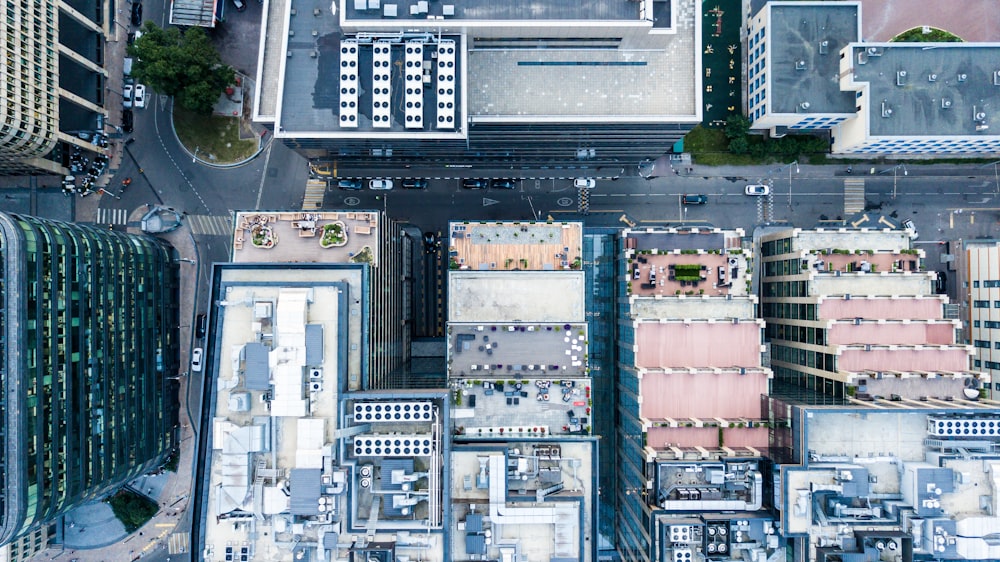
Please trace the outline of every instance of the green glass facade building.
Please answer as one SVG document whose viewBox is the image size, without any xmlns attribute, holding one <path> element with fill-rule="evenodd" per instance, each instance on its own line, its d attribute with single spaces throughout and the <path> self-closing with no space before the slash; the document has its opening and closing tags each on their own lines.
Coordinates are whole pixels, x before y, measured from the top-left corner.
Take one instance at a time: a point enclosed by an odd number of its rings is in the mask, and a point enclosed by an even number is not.
<svg viewBox="0 0 1000 562">
<path fill-rule="evenodd" d="M 101 497 L 132 478 L 163 463 L 176 446 L 178 419 L 177 383 L 179 274 L 176 250 L 160 239 L 0 212 L 0 253 L 4 259 L 0 277 L 0 458 L 0 545 L 54 520 L 76 506 Z"/>
</svg>

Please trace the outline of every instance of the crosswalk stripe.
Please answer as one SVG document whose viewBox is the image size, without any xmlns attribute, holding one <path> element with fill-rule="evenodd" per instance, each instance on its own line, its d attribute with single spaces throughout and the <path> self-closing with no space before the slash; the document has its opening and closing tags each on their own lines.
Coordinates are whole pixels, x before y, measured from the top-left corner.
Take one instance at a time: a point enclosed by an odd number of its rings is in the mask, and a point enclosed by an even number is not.
<svg viewBox="0 0 1000 562">
<path fill-rule="evenodd" d="M 326 181 L 319 179 L 311 179 L 307 181 L 305 193 L 302 206 L 303 210 L 315 210 L 322 206 L 326 185 Z"/>
<path fill-rule="evenodd" d="M 186 220 L 191 229 L 192 234 L 199 235 L 224 235 L 228 236 L 231 232 L 231 221 L 229 216 L 203 215 L 187 215 Z"/>
<path fill-rule="evenodd" d="M 114 224 L 123 225 L 127 224 L 128 212 L 126 209 L 112 208 L 98 208 L 97 221 L 98 224 Z"/>
</svg>

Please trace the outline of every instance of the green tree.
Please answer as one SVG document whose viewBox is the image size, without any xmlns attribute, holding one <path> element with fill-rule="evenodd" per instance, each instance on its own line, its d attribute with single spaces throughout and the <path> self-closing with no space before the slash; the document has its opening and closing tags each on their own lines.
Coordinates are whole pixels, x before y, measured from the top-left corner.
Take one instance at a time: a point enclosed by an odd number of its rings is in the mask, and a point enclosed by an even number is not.
<svg viewBox="0 0 1000 562">
<path fill-rule="evenodd" d="M 747 154 L 750 149 L 750 145 L 747 136 L 741 136 L 732 139 L 728 146 L 730 154 Z"/>
<path fill-rule="evenodd" d="M 724 132 L 726 137 L 731 140 L 749 135 L 750 122 L 744 115 L 734 114 L 727 117 Z"/>
<path fill-rule="evenodd" d="M 137 81 L 144 83 L 160 93 L 174 97 L 181 107 L 200 114 L 210 114 L 214 104 L 225 88 L 234 83 L 234 70 L 227 65 L 222 64 L 220 56 L 210 42 L 204 30 L 199 27 L 190 27 L 183 31 L 177 28 L 161 28 L 147 20 L 143 28 L 143 35 L 128 48 L 128 54 L 134 58 L 133 75 Z"/>
</svg>

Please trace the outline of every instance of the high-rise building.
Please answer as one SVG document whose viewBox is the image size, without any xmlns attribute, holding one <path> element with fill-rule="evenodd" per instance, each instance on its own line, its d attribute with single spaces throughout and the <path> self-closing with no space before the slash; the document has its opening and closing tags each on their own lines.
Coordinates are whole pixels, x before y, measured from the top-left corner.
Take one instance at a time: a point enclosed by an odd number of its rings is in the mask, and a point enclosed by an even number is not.
<svg viewBox="0 0 1000 562">
<path fill-rule="evenodd" d="M 615 2 L 594 6 L 569 2 L 545 1 L 530 4 L 367 0 L 333 3 L 323 0 L 266 3 L 253 119 L 272 128 L 275 136 L 308 158 L 337 161 L 339 166 L 381 159 L 394 161 L 546 163 L 571 160 L 618 165 L 671 151 L 675 143 L 703 119 L 700 0 L 665 2 Z"/>
<path fill-rule="evenodd" d="M 369 321 L 363 332 L 370 352 L 356 368 L 348 373 L 348 388 L 352 390 L 415 387 L 440 387 L 444 378 L 408 377 L 407 367 L 410 351 L 410 296 L 412 279 L 410 255 L 414 242 L 398 222 L 388 219 L 383 213 L 374 211 L 339 212 L 241 212 L 237 214 L 233 245 L 233 261 L 239 263 L 255 262 L 268 263 L 299 263 L 306 262 L 367 264 L 363 289 L 354 297 L 363 305 Z"/>
<path fill-rule="evenodd" d="M 969 370 L 971 347 L 955 343 L 960 320 L 945 318 L 946 296 L 935 294 L 936 273 L 925 268 L 923 250 L 911 248 L 912 231 L 895 229 L 861 229 L 813 230 L 789 229 L 761 237 L 762 311 L 771 348 L 771 365 L 775 374 L 775 388 L 796 387 L 839 399 L 869 399 L 878 396 L 893 400 L 952 399 L 980 394 L 980 374 Z"/>
<path fill-rule="evenodd" d="M 1000 395 L 1000 241 L 986 241 L 967 241 L 962 251 L 966 267 L 964 271 L 968 285 L 968 330 L 969 338 L 974 350 L 973 368 L 984 372 L 986 384 L 992 386 L 991 395 L 995 397 Z"/>
<path fill-rule="evenodd" d="M 761 396 L 768 393 L 771 372 L 763 363 L 763 323 L 757 316 L 757 298 L 751 294 L 752 259 L 742 246 L 743 232 L 734 229 L 625 229 L 619 237 L 618 282 L 621 286 L 618 323 L 617 450 L 617 549 L 623 560 L 637 561 L 701 560 L 702 555 L 720 559 L 739 558 L 742 551 L 752 559 L 767 559 L 778 546 L 764 540 L 774 523 L 766 513 L 763 471 L 770 432 L 761 415 Z M 730 537 L 747 536 L 738 546 Z"/>
<path fill-rule="evenodd" d="M 117 125 L 104 107 L 108 99 L 120 101 L 120 76 L 110 76 L 105 66 L 105 43 L 125 38 L 128 14 L 117 22 L 112 1 L 100 0 L 79 5 L 47 0 L 15 0 L 6 3 L 5 17 L 0 22 L 0 52 L 5 63 L 0 70 L 0 89 L 3 93 L 2 121 L 0 125 L 0 174 L 67 173 L 72 146 L 79 149 L 86 158 L 106 152 L 104 133 Z"/>
<path fill-rule="evenodd" d="M 0 363 L 0 444 L 0 545 L 34 530 L 81 504 L 99 498 L 130 479 L 164 462 L 175 448 L 178 411 L 176 373 L 178 368 L 178 268 L 175 250 L 162 240 L 19 215 L 0 214 L 0 252 L 3 256 Z"/>
</svg>

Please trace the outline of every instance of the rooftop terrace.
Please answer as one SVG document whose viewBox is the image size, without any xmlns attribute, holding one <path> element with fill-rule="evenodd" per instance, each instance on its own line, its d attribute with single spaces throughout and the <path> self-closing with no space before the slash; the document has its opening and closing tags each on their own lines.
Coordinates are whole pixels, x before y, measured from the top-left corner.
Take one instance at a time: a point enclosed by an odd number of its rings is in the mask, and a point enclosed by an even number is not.
<svg viewBox="0 0 1000 562">
<path fill-rule="evenodd" d="M 705 294 L 711 296 L 729 295 L 743 296 L 748 294 L 747 284 L 749 280 L 747 259 L 741 254 L 719 254 L 711 253 L 683 254 L 679 251 L 675 253 L 643 254 L 633 256 L 629 261 L 630 294 L 637 296 L 678 295 L 696 295 Z"/>
<path fill-rule="evenodd" d="M 452 379 L 451 384 L 456 402 L 455 423 L 459 432 L 470 438 L 514 438 L 532 436 L 536 438 L 571 434 L 578 435 L 589 434 L 593 423 L 591 418 L 592 398 L 589 378 L 543 378 L 551 375 L 523 372 L 519 377 L 506 380 L 486 379 Z"/>
<path fill-rule="evenodd" d="M 549 270 L 581 269 L 582 223 L 522 223 L 514 222 L 492 223 L 462 223 L 452 222 L 449 228 L 449 258 L 453 268 L 477 270 Z"/>
<path fill-rule="evenodd" d="M 456 377 L 474 376 L 479 378 L 532 376 L 540 373 L 545 376 L 574 377 L 586 376 L 587 368 L 587 324 L 533 324 L 529 325 L 513 324 L 505 325 L 448 323 L 448 365 L 449 376 Z"/>
<path fill-rule="evenodd" d="M 366 262 L 378 266 L 379 232 L 379 213 L 374 212 L 237 212 L 232 254 L 234 262 L 298 262 L 357 263 Z"/>
</svg>

